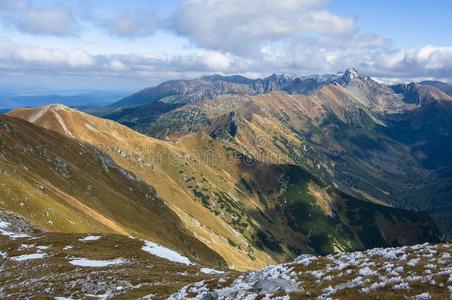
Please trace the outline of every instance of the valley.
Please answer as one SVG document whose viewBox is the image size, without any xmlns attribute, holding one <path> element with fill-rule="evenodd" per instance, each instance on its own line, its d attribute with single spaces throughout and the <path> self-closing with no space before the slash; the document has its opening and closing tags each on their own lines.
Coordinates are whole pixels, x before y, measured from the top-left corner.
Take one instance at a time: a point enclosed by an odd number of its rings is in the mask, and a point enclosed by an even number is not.
<svg viewBox="0 0 452 300">
<path fill-rule="evenodd" d="M 238 280 L 239 271 L 258 270 L 270 265 L 285 263 L 303 255 L 332 255 L 376 248 L 447 242 L 449 229 L 451 158 L 447 150 L 452 121 L 451 97 L 435 87 L 425 85 L 385 86 L 351 69 L 343 73 L 298 79 L 282 75 L 257 80 L 235 77 L 212 76 L 191 81 L 169 82 L 160 87 L 147 89 L 98 111 L 96 116 L 60 104 L 15 109 L 0 117 L 1 163 L 1 208 L 5 214 L 25 218 L 38 233 L 39 239 L 58 248 L 57 257 L 63 255 L 81 263 L 106 265 L 105 278 L 123 274 L 129 297 L 151 293 L 163 298 L 180 291 L 172 296 L 186 298 L 184 286 L 219 278 L 200 272 L 200 268 L 220 270 L 232 275 L 223 281 Z M 169 271 L 170 284 L 153 288 L 148 285 L 154 273 L 141 273 L 123 257 L 77 246 L 78 251 L 65 254 L 62 244 L 78 244 L 84 235 L 100 237 L 96 247 L 116 247 L 121 254 L 127 243 L 137 249 L 120 255 L 154 266 L 156 272 L 165 267 L 151 259 L 142 262 L 142 246 L 160 245 L 178 257 L 174 268 L 187 275 L 173 277 L 176 271 Z M 113 287 L 92 291 L 99 281 L 95 285 L 74 281 L 74 296 L 92 292 L 106 298 L 121 294 Z M 21 248 L 16 241 L 24 237 L 3 238 L 7 249 Z M 57 287 L 51 294 L 65 291 L 58 281 L 66 281 L 63 274 L 52 277 Z M 44 251 L 32 252 L 52 265 L 56 263 Z M 195 267 L 182 267 L 185 258 Z M 84 274 L 76 269 L 77 276 Z"/>
</svg>

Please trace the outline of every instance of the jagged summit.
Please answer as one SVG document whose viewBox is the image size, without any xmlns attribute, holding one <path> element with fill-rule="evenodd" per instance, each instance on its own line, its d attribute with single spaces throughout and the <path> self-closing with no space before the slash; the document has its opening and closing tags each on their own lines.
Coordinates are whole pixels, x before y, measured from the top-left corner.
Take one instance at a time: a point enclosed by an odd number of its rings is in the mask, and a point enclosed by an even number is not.
<svg viewBox="0 0 452 300">
<path fill-rule="evenodd" d="M 344 76 L 347 78 L 354 79 L 360 78 L 361 76 L 359 72 L 354 68 L 350 68 L 348 69 L 344 72 Z"/>
</svg>

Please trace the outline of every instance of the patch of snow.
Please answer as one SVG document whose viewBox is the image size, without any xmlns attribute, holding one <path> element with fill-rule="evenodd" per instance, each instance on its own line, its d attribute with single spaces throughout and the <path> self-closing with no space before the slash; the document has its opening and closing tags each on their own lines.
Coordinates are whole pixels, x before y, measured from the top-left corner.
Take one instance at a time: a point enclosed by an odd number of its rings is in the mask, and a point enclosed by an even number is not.
<svg viewBox="0 0 452 300">
<path fill-rule="evenodd" d="M 418 258 L 416 259 L 412 259 L 409 261 L 408 261 L 407 265 L 412 266 L 410 267 L 415 267 L 420 259 Z"/>
<path fill-rule="evenodd" d="M 42 245 L 40 246 L 36 246 L 37 249 L 41 250 L 45 250 L 49 248 L 49 246 L 46 246 Z"/>
<path fill-rule="evenodd" d="M 114 265 L 119 265 L 123 264 L 127 262 L 127 260 L 120 258 L 112 260 L 94 260 L 83 258 L 73 258 L 68 262 L 71 264 L 76 266 L 87 267 L 104 267 Z"/>
<path fill-rule="evenodd" d="M 209 268 L 201 268 L 200 271 L 201 273 L 208 274 L 222 274 L 225 272 Z"/>
<path fill-rule="evenodd" d="M 23 233 L 17 233 L 7 229 L 11 227 L 11 224 L 8 222 L 0 220 L 0 235 L 3 235 L 9 237 L 10 239 L 14 239 L 23 238 L 29 237 L 30 236 Z"/>
<path fill-rule="evenodd" d="M 323 274 L 324 276 L 323 271 L 319 270 L 315 270 L 315 271 L 310 272 L 311 275 L 317 279 L 318 279 L 322 278 Z"/>
<path fill-rule="evenodd" d="M 394 289 L 405 290 L 410 289 L 409 284 L 405 282 L 401 282 L 403 283 L 398 284 L 393 287 Z"/>
<path fill-rule="evenodd" d="M 296 258 L 294 262 L 299 264 L 303 264 L 304 266 L 308 266 L 311 262 L 316 261 L 318 258 L 312 255 L 306 254 L 304 255 L 300 255 L 300 256 Z"/>
<path fill-rule="evenodd" d="M 157 244 L 149 241 L 144 241 L 145 245 L 142 248 L 142 250 L 147 252 L 151 254 L 171 261 L 188 265 L 191 265 L 192 263 L 187 257 L 183 256 L 177 252 Z"/>
<path fill-rule="evenodd" d="M 34 247 L 36 245 L 34 244 L 21 244 L 19 248 L 21 250 L 26 249 L 30 249 Z"/>
<path fill-rule="evenodd" d="M 372 270 L 368 267 L 365 267 L 359 270 L 359 274 L 363 276 L 376 276 L 377 274 L 376 272 Z"/>
<path fill-rule="evenodd" d="M 63 247 L 63 250 L 68 250 L 73 248 L 74 247 L 70 245 L 66 245 L 68 246 Z"/>
<path fill-rule="evenodd" d="M 427 292 L 420 294 L 414 297 L 414 299 L 421 300 L 426 300 L 431 299 L 431 295 Z"/>
<path fill-rule="evenodd" d="M 82 242 L 90 241 L 94 241 L 98 240 L 102 238 L 102 236 L 87 236 L 84 238 L 78 240 L 80 241 L 84 241 Z"/>
<path fill-rule="evenodd" d="M 26 254 L 18 256 L 11 257 L 12 260 L 19 261 L 24 261 L 37 259 L 41 259 L 45 257 L 45 254 L 43 253 L 36 253 L 32 254 Z"/>
</svg>

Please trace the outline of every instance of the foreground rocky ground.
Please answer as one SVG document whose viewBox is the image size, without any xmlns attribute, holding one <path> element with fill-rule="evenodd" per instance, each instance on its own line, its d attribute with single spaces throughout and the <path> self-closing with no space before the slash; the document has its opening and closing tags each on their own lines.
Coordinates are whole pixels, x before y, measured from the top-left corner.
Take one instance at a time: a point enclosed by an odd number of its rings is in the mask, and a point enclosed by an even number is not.
<svg viewBox="0 0 452 300">
<path fill-rule="evenodd" d="M 270 266 L 260 271 L 240 274 L 225 274 L 219 278 L 214 278 L 196 283 L 183 288 L 177 293 L 172 295 L 170 299 L 186 299 L 190 298 L 201 299 L 450 299 L 452 294 L 452 247 L 448 244 L 432 245 L 424 244 L 407 247 L 393 248 L 377 248 L 365 251 L 323 256 L 302 255 L 293 262 L 275 266 Z"/>
<path fill-rule="evenodd" d="M 0 299 L 7 299 L 159 299 L 368 299 L 452 299 L 452 246 L 448 244 L 431 245 L 427 244 L 393 248 L 378 248 L 365 251 L 325 256 L 301 255 L 294 262 L 268 267 L 260 271 L 241 273 L 229 270 L 217 270 L 193 264 L 189 259 L 171 250 L 150 242 L 117 235 L 96 235 L 41 233 L 32 230 L 22 219 L 0 219 Z"/>
</svg>

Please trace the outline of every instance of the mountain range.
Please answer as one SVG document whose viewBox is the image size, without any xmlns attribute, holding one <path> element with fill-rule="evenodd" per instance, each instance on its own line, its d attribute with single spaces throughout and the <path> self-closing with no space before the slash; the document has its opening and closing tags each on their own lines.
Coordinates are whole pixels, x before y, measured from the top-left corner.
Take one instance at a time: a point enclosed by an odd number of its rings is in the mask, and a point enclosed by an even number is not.
<svg viewBox="0 0 452 300">
<path fill-rule="evenodd" d="M 250 79 L 240 76 L 211 75 L 191 80 L 175 80 L 145 89 L 112 104 L 87 113 L 57 103 L 34 108 L 19 108 L 0 116 L 0 234 L 10 238 L 4 257 L 24 252 L 20 244 L 36 238 L 56 246 L 62 258 L 73 252 L 70 262 L 87 263 L 73 255 L 100 257 L 94 248 L 79 248 L 84 235 L 90 234 L 103 240 L 97 246 L 107 249 L 113 244 L 124 245 L 129 238 L 134 247 L 144 243 L 143 249 L 161 249 L 150 253 L 157 255 L 162 252 L 171 260 L 219 270 L 256 270 L 272 264 L 284 263 L 304 254 L 325 255 L 369 249 L 448 241 L 452 226 L 450 219 L 452 191 L 452 97 L 449 84 L 434 81 L 391 85 L 381 83 L 350 68 L 342 73 L 299 77 L 277 74 L 261 79 Z M 114 252 L 105 251 L 100 264 L 120 264 Z M 159 261 L 152 261 L 131 249 L 127 254 L 163 269 Z M 52 256 L 39 247 L 37 252 L 23 255 L 42 258 Z M 63 249 L 63 243 L 79 245 L 73 250 Z M 176 280 L 171 292 L 184 285 Z M 195 269 L 183 268 L 179 272 L 199 272 Z M 157 290 L 157 294 L 168 295 L 168 291 Z M 203 276 L 188 279 L 187 284 Z M 11 289 L 18 285 L 8 281 Z"/>
<path fill-rule="evenodd" d="M 452 154 L 451 150 L 452 110 L 452 97 L 450 85 L 436 81 L 391 85 L 380 83 L 354 69 L 349 69 L 342 73 L 299 77 L 275 74 L 262 79 L 250 79 L 240 76 L 228 76 L 214 75 L 192 80 L 167 81 L 155 87 L 142 90 L 107 107 L 97 115 L 119 122 L 147 135 L 161 139 L 174 140 L 188 133 L 204 133 L 241 153 L 266 162 L 280 161 L 301 166 L 330 184 L 351 195 L 373 201 L 380 201 L 394 206 L 429 212 L 436 216 L 443 229 L 450 232 L 452 226 L 447 215 L 450 211 Z"/>
</svg>

